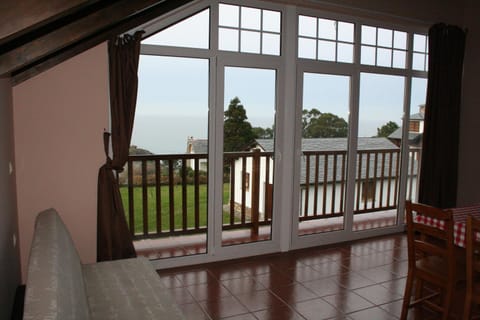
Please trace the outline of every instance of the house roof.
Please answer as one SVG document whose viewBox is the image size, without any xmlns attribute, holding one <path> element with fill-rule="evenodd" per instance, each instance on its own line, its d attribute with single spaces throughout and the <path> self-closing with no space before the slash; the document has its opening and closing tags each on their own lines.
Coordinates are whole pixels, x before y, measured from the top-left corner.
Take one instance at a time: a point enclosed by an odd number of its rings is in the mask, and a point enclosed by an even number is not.
<svg viewBox="0 0 480 320">
<path fill-rule="evenodd" d="M 358 179 L 358 167 L 361 166 L 360 175 L 361 179 L 366 179 L 368 170 L 368 177 L 371 178 L 375 177 L 375 172 L 377 177 L 381 176 L 383 167 L 383 176 L 387 178 L 396 176 L 395 169 L 397 165 L 399 154 L 399 148 L 386 138 L 371 137 L 360 137 L 358 140 L 358 151 L 379 150 L 387 150 L 383 153 L 378 153 L 377 159 L 374 153 L 362 152 L 362 157 L 357 157 L 357 168 L 354 172 Z M 302 139 L 302 151 L 343 151 L 345 152 L 337 156 L 335 171 L 335 158 L 333 154 L 325 155 L 319 155 L 318 160 L 318 182 L 322 183 L 327 180 L 327 183 L 338 182 L 346 178 L 346 172 L 342 172 L 343 156 L 346 163 L 347 149 L 347 138 L 319 138 L 315 139 Z M 316 156 L 310 156 L 309 171 L 310 175 L 308 179 L 310 184 L 315 184 Z M 273 139 L 258 139 L 257 143 L 263 150 L 269 152 L 273 151 Z M 303 155 L 301 159 L 301 169 L 300 184 L 305 185 L 307 178 L 306 174 L 307 162 L 307 156 Z M 414 164 L 415 168 L 413 172 L 417 172 L 417 164 L 415 160 Z M 367 163 L 367 154 L 371 154 L 369 160 Z M 326 170 L 324 170 L 326 164 Z"/>
<path fill-rule="evenodd" d="M 419 113 L 421 112 L 410 115 L 410 120 L 418 120 L 423 121 L 424 119 L 424 113 Z"/>
<path fill-rule="evenodd" d="M 363 153 L 362 159 L 357 156 L 357 168 L 361 164 L 361 179 L 366 179 L 368 170 L 368 177 L 372 179 L 375 175 L 380 176 L 383 168 L 383 176 L 387 178 L 392 177 L 396 175 L 395 169 L 397 165 L 400 149 L 387 138 L 379 137 L 360 137 L 358 140 L 358 151 Z M 342 153 L 337 156 L 335 171 L 335 160 L 332 154 L 318 156 L 318 182 L 322 184 L 325 180 L 329 183 L 334 181 L 338 182 L 342 180 L 342 168 L 341 168 L 344 156 L 346 161 L 348 141 L 347 138 L 318 138 L 314 139 L 302 139 L 302 151 L 339 151 Z M 193 147 L 193 153 L 208 153 L 208 139 L 192 139 L 188 141 Z M 274 139 L 257 139 L 257 146 L 266 152 L 274 152 Z M 300 182 L 304 185 L 307 180 L 306 174 L 307 160 L 307 156 L 303 155 L 301 161 L 301 173 Z M 315 178 L 314 173 L 316 169 L 316 156 L 311 156 L 309 165 L 310 169 L 309 183 L 315 183 Z M 378 153 L 377 160 L 374 153 L 363 152 L 370 150 L 386 150 L 382 153 Z M 327 174 L 325 178 L 325 162 L 327 162 Z M 367 163 L 367 154 L 371 155 Z M 358 177 L 358 168 L 354 172 Z M 346 176 L 346 172 L 343 172 L 343 180 Z M 417 164 L 415 160 L 414 166 L 416 171 Z"/>
<path fill-rule="evenodd" d="M 393 133 L 388 136 L 389 139 L 393 139 L 400 140 L 402 139 L 402 128 L 397 128 Z M 422 137 L 422 133 L 416 132 L 409 132 L 408 135 L 408 139 L 410 142 L 414 142 L 421 138 Z"/>
<path fill-rule="evenodd" d="M 346 151 L 348 143 L 347 138 L 311 138 L 307 139 L 302 139 L 302 151 Z M 358 137 L 358 150 L 392 149 L 397 149 L 399 148 L 387 139 L 385 138 Z M 258 144 L 265 152 L 271 152 L 274 150 L 273 139 L 257 139 Z"/>
<path fill-rule="evenodd" d="M 187 153 L 193 153 L 197 154 L 208 153 L 208 140 L 206 139 L 199 139 L 189 138 L 188 141 L 187 149 Z M 189 145 L 193 146 L 191 152 L 189 152 Z"/>
</svg>

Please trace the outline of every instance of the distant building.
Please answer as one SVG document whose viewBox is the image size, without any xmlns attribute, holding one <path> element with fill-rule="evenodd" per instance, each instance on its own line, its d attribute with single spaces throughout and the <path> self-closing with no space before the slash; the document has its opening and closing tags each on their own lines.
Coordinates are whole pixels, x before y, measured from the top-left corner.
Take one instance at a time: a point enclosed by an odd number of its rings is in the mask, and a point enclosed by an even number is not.
<svg viewBox="0 0 480 320">
<path fill-rule="evenodd" d="M 208 139 L 197 139 L 190 135 L 187 139 L 187 148 L 186 153 L 191 154 L 208 154 Z M 203 171 L 207 171 L 208 167 L 208 163 L 206 158 L 204 159 L 199 159 L 199 170 Z M 195 170 L 195 164 L 194 160 L 188 160 L 186 165 L 194 170 Z"/>
<path fill-rule="evenodd" d="M 419 106 L 419 112 L 414 114 L 410 115 L 409 128 L 408 136 L 409 146 L 412 147 L 421 147 L 422 143 L 422 139 L 424 130 L 424 125 L 425 105 L 423 104 Z M 387 137 L 390 140 L 398 146 L 400 146 L 402 138 L 402 128 L 399 128 Z"/>
</svg>

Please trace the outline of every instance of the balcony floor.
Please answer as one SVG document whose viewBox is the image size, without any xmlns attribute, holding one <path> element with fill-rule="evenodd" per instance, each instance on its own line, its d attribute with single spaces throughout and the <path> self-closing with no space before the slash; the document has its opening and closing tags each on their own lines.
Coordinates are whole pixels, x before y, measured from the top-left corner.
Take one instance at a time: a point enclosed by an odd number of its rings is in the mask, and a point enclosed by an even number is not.
<svg viewBox="0 0 480 320">
<path fill-rule="evenodd" d="M 194 235 L 187 235 L 135 241 L 134 244 L 138 255 L 146 256 L 151 259 L 165 258 L 189 255 L 195 254 L 206 253 L 206 234 L 198 234 Z M 353 229 L 355 231 L 391 226 L 396 225 L 396 210 L 389 210 L 355 215 Z M 226 246 L 270 239 L 270 227 L 261 227 L 259 231 L 259 235 L 252 235 L 251 231 L 247 229 L 224 231 L 222 235 L 222 244 Z M 312 220 L 301 222 L 299 227 L 300 235 L 305 235 L 343 229 L 343 217 L 337 217 L 335 218 Z"/>
<path fill-rule="evenodd" d="M 159 270 L 160 278 L 188 319 L 228 319 L 232 320 L 291 319 L 300 320 L 345 319 L 354 320 L 361 319 L 376 320 L 399 319 L 407 271 L 407 240 L 405 234 L 401 233 L 327 247 L 303 249 L 289 252 L 173 269 Z M 456 313 L 463 307 L 463 297 L 457 294 Z M 426 311 L 420 319 L 437 319 L 438 316 Z M 415 319 L 414 311 L 410 311 L 409 319 Z"/>
</svg>

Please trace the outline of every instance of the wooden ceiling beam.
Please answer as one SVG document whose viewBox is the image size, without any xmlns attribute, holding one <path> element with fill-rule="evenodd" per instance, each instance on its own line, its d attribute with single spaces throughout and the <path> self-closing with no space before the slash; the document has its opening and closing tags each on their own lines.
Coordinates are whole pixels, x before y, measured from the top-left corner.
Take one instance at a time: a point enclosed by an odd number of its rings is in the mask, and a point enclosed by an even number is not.
<svg viewBox="0 0 480 320">
<path fill-rule="evenodd" d="M 79 15 L 77 19 L 67 23 L 58 28 L 31 40 L 14 47 L 0 55 L 0 75 L 7 74 L 12 75 L 16 84 L 42 71 L 119 34 L 123 33 L 166 13 L 182 6 L 193 0 L 166 0 L 162 1 L 156 0 L 120 0 L 115 2 L 111 1 L 109 6 L 102 6 L 88 15 Z"/>
</svg>

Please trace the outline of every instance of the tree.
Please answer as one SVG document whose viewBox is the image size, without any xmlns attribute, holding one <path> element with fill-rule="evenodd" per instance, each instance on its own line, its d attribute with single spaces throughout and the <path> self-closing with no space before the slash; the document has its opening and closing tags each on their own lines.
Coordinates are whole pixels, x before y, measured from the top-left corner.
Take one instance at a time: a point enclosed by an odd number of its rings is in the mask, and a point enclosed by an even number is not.
<svg viewBox="0 0 480 320">
<path fill-rule="evenodd" d="M 267 128 L 255 127 L 252 129 L 254 133 L 256 138 L 265 139 L 272 139 L 274 135 L 274 129 L 272 128 Z"/>
<path fill-rule="evenodd" d="M 243 151 L 251 146 L 255 141 L 256 137 L 251 125 L 247 120 L 246 111 L 241 103 L 239 98 L 237 96 L 231 100 L 227 110 L 224 113 L 224 152 L 239 151 Z"/>
<path fill-rule="evenodd" d="M 302 136 L 305 138 L 319 138 L 342 137 L 347 137 L 348 133 L 348 123 L 342 118 L 335 115 L 331 113 L 323 113 L 314 108 L 310 110 L 305 109 L 302 113 Z"/>
<path fill-rule="evenodd" d="M 387 123 L 378 129 L 377 127 L 377 137 L 387 137 L 389 136 L 400 127 L 399 126 L 396 122 L 390 121 Z"/>
</svg>

